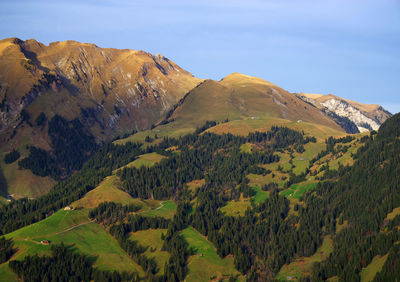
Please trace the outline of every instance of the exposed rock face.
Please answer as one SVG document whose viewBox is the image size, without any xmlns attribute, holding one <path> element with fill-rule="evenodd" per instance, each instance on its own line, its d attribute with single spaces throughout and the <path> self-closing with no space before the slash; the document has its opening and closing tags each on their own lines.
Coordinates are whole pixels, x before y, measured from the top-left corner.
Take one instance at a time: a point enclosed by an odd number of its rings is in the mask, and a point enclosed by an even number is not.
<svg viewBox="0 0 400 282">
<path fill-rule="evenodd" d="M 380 125 L 387 119 L 393 115 L 378 105 L 372 105 L 364 104 L 348 100 L 332 95 L 324 95 L 300 93 L 302 94 L 297 94 L 298 97 L 320 109 L 328 115 L 349 133 L 355 133 L 353 123 L 357 128 L 359 133 L 379 129 Z M 343 122 L 343 119 L 338 119 L 336 116 L 347 119 L 347 122 Z"/>
<path fill-rule="evenodd" d="M 30 115 L 33 121 L 42 112 L 51 117 L 57 113 L 68 119 L 80 118 L 90 129 L 97 138 L 103 140 L 111 137 L 115 134 L 130 131 L 134 129 L 145 129 L 162 118 L 165 113 L 191 89 L 201 81 L 166 58 L 159 54 L 155 56 L 142 51 L 124 50 L 100 48 L 93 44 L 80 43 L 72 41 L 51 43 L 47 46 L 34 40 L 23 41 L 15 38 L 0 40 L 0 132 L 7 134 L 17 128 L 21 121 L 21 112 L 24 108 Z"/>
<path fill-rule="evenodd" d="M 352 106 L 348 103 L 346 101 L 342 101 L 334 99 L 330 99 L 322 103 L 321 104 L 331 111 L 342 117 L 346 117 L 356 124 L 360 132 L 365 132 L 371 130 L 375 130 L 379 129 L 380 124 L 368 117 L 364 114 L 358 109 Z"/>
</svg>

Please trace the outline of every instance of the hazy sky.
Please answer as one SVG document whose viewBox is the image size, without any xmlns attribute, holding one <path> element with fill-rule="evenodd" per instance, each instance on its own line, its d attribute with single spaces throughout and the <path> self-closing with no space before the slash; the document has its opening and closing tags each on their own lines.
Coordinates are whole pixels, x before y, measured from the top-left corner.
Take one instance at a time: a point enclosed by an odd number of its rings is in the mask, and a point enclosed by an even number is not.
<svg viewBox="0 0 400 282">
<path fill-rule="evenodd" d="M 104 0 L 82 1 L 29 0 L 0 0 L 0 37 L 18 37 L 24 40 L 33 38 L 46 44 L 53 41 L 72 40 L 94 43 L 101 47 L 126 48 L 162 54 L 198 77 L 219 80 L 230 73 L 238 72 L 263 78 L 292 92 L 329 93 L 361 102 L 381 104 L 391 112 L 400 112 L 400 0 L 232 0 L 179 1 L 175 0 Z"/>
</svg>

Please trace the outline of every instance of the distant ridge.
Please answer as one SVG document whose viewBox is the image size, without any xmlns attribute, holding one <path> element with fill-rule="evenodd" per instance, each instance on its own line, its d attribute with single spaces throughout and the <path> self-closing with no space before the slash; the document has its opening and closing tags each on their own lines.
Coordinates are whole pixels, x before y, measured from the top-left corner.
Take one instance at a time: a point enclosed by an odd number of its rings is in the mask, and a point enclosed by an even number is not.
<svg viewBox="0 0 400 282">
<path fill-rule="evenodd" d="M 377 130 L 383 122 L 393 115 L 381 106 L 373 104 L 364 104 L 339 97 L 331 94 L 325 95 L 319 94 L 299 93 L 297 96 L 307 102 L 312 104 L 329 115 L 335 115 L 342 118 L 348 119 L 348 121 L 356 126 L 359 132 L 363 132 L 373 130 Z M 352 134 L 357 132 L 348 132 Z"/>
</svg>

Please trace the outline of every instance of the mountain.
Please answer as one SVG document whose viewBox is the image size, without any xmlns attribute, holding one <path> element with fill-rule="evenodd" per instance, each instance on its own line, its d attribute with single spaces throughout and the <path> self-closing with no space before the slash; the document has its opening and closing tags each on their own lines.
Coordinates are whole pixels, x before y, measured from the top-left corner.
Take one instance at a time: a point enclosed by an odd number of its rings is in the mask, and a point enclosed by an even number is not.
<svg viewBox="0 0 400 282">
<path fill-rule="evenodd" d="M 296 95 L 303 100 L 313 105 L 324 112 L 339 124 L 343 124 L 343 128 L 349 133 L 366 132 L 366 131 L 377 130 L 385 120 L 393 115 L 378 105 L 365 104 L 341 98 L 331 94 L 325 95 L 317 94 L 301 93 Z"/>
<path fill-rule="evenodd" d="M 244 135 L 257 130 L 267 131 L 273 125 L 283 125 L 324 140 L 329 136 L 339 136 L 377 128 L 390 114 L 381 107 L 357 103 L 334 96 L 318 96 L 307 94 L 295 95 L 263 79 L 233 72 L 219 81 L 197 79 L 161 54 L 154 55 L 141 51 L 101 48 L 96 45 L 71 41 L 51 43 L 47 46 L 32 39 L 24 41 L 16 38 L 0 40 L 0 154 L 1 160 L 0 184 L 0 194 L 7 197 L 10 193 L 15 199 L 23 196 L 36 197 L 47 193 L 57 181 L 64 179 L 79 170 L 91 155 L 107 142 L 115 138 L 128 136 L 133 132 L 140 131 L 127 139 L 117 140 L 116 145 L 128 140 L 145 141 L 146 137 L 177 137 L 194 131 L 208 120 L 220 123 L 209 130 L 218 133 L 227 132 Z"/>
<path fill-rule="evenodd" d="M 203 125 L 207 121 L 214 121 L 219 124 L 211 129 L 214 132 L 224 132 L 245 135 L 252 131 L 269 129 L 273 125 L 284 125 L 296 129 L 306 131 L 323 139 L 332 135 L 337 136 L 345 134 L 343 129 L 329 117 L 318 109 L 289 92 L 269 82 L 262 79 L 237 73 L 233 73 L 218 81 L 206 79 L 186 94 L 178 103 L 154 129 L 140 132 L 126 139 L 117 141 L 118 145 L 127 141 L 144 141 L 147 136 L 153 137 L 177 137 L 192 132 Z"/>
<path fill-rule="evenodd" d="M 55 182 L 48 177 L 65 177 L 81 167 L 83 163 L 96 149 L 96 145 L 106 142 L 117 136 L 148 128 L 164 117 L 166 112 L 181 99 L 184 95 L 201 81 L 162 55 L 154 55 L 141 51 L 101 48 L 93 44 L 81 43 L 73 41 L 53 42 L 47 46 L 32 39 L 24 41 L 16 38 L 0 40 L 0 153 L 1 157 L 15 149 L 21 154 L 20 159 L 34 155 L 35 159 L 28 159 L 23 167 L 32 170 L 34 175 L 16 163 L 2 165 L 3 171 L 0 175 L 0 183 L 4 183 L 0 189 L 1 194 L 13 194 L 16 198 L 22 195 L 35 197 L 48 191 Z M 52 168 L 45 171 L 39 167 L 42 162 L 53 163 Z M 26 146 L 35 146 L 36 150 Z"/>
<path fill-rule="evenodd" d="M 222 120 L 227 119 L 231 120 L 265 116 L 295 121 L 300 120 L 319 124 L 339 130 L 341 128 L 318 110 L 281 88 L 273 84 L 262 79 L 237 73 L 233 73 L 224 78 L 220 82 L 209 80 L 205 81 L 189 92 L 182 104 L 176 108 L 175 112 L 171 115 L 171 119 L 182 119 L 196 123 L 201 123 L 207 120 Z"/>
<path fill-rule="evenodd" d="M 400 114 L 392 116 L 379 106 L 361 104 L 331 95 L 293 94 L 263 79 L 236 73 L 231 74 L 219 81 L 196 79 L 162 56 L 127 50 L 101 49 L 93 45 L 68 41 L 44 45 L 32 40 L 7 39 L 0 42 L 1 125 L 0 168 L 0 235 L 0 280 L 9 281 L 245 281 L 400 281 Z M 133 134 L 113 138 L 134 130 Z"/>
<path fill-rule="evenodd" d="M 115 135 L 115 132 L 124 132 L 147 128 L 162 117 L 164 113 L 200 81 L 168 59 L 158 54 L 154 56 L 142 51 L 124 50 L 101 48 L 95 45 L 70 41 L 51 43 L 47 46 L 32 39 L 24 41 L 15 38 L 0 40 L 0 70 L 1 110 L 0 129 L 2 133 L 9 131 L 17 126 L 20 120 L 20 113 L 24 108 L 31 116 L 34 121 L 40 112 L 44 112 L 49 119 L 57 113 L 70 120 L 77 117 L 88 120 L 92 132 L 100 139 Z"/>
</svg>

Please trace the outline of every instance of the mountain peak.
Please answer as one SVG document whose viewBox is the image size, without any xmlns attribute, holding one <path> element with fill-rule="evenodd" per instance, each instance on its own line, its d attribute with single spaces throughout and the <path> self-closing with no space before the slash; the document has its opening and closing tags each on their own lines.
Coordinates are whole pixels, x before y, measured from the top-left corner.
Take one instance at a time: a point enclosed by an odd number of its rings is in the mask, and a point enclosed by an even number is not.
<svg viewBox="0 0 400 282">
<path fill-rule="evenodd" d="M 262 84 L 271 86 L 275 86 L 275 85 L 263 79 L 256 77 L 235 72 L 230 74 L 223 78 L 220 82 L 223 84 L 242 84 L 246 83 L 257 84 Z"/>
</svg>

